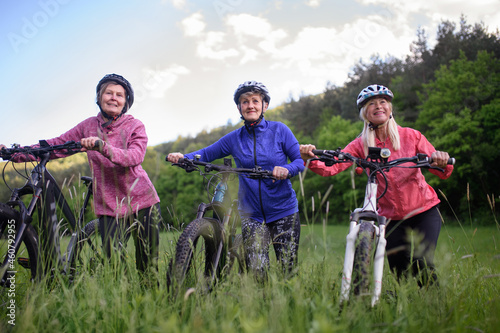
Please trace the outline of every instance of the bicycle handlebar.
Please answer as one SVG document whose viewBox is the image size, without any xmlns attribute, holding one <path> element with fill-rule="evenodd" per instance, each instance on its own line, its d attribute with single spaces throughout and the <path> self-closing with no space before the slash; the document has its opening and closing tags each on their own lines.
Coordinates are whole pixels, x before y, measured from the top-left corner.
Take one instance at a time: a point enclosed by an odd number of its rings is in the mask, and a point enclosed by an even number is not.
<svg viewBox="0 0 500 333">
<path fill-rule="evenodd" d="M 25 154 L 32 155 L 38 158 L 49 152 L 60 150 L 67 150 L 68 154 L 77 151 L 77 152 L 81 151 L 82 147 L 81 143 L 73 141 L 68 141 L 63 144 L 57 145 L 50 145 L 44 140 L 39 140 L 39 147 L 30 147 L 32 146 L 20 147 L 19 145 L 15 145 L 11 148 L 2 148 L 0 151 L 0 157 L 3 159 L 10 159 L 14 154 L 19 153 Z M 96 140 L 94 147 L 98 148 L 102 147 L 103 143 L 102 140 Z"/>
<path fill-rule="evenodd" d="M 195 159 L 180 158 L 178 163 L 172 163 L 172 165 L 177 166 L 184 169 L 188 172 L 199 170 L 199 166 L 203 166 L 207 173 L 212 171 L 233 173 L 244 174 L 244 176 L 254 179 L 264 178 L 269 179 L 278 180 L 272 175 L 272 171 L 268 170 L 265 170 L 258 166 L 254 168 L 234 168 L 229 166 L 205 162 Z"/>
<path fill-rule="evenodd" d="M 382 149 L 375 149 L 376 153 L 380 151 L 379 156 L 372 154 L 365 158 L 361 158 L 355 157 L 350 154 L 339 149 L 335 150 L 322 150 L 316 149 L 311 151 L 319 158 L 314 158 L 311 160 L 320 160 L 331 165 L 338 163 L 346 163 L 351 162 L 363 168 L 367 168 L 373 171 L 378 170 L 382 170 L 386 171 L 405 163 L 414 163 L 416 167 L 434 169 L 444 171 L 443 169 L 437 167 L 431 166 L 432 162 L 433 162 L 431 158 L 425 154 L 417 154 L 416 156 L 396 159 L 388 162 L 387 159 L 390 155 L 390 151 L 387 155 L 383 155 Z M 451 165 L 455 165 L 455 158 L 449 158 L 447 164 Z"/>
</svg>

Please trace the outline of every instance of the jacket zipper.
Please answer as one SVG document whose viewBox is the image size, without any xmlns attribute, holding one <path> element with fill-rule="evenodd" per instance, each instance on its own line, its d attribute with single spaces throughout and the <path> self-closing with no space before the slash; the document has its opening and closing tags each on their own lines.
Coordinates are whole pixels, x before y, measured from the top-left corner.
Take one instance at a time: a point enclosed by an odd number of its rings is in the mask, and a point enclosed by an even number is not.
<svg viewBox="0 0 500 333">
<path fill-rule="evenodd" d="M 259 179 L 259 201 L 261 209 L 261 211 L 263 218 L 265 224 L 266 221 L 266 217 L 263 206 L 262 197 L 261 191 L 262 179 Z M 256 139 L 255 128 L 253 128 L 253 134 L 254 148 L 253 146 L 254 154 L 254 163 L 256 167 L 257 165 L 257 158 L 256 143 Z"/>
</svg>

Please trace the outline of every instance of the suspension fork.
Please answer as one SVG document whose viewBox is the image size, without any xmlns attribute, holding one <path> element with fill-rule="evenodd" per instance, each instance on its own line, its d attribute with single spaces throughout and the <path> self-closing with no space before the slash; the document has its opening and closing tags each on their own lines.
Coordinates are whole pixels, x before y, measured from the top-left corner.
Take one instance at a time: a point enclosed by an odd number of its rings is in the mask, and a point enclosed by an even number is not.
<svg viewBox="0 0 500 333">
<path fill-rule="evenodd" d="M 360 224 L 355 220 L 351 219 L 349 230 L 349 232 L 346 238 L 346 249 L 344 261 L 343 273 L 341 286 L 341 290 L 340 301 L 342 302 L 348 300 L 351 286 L 351 280 L 354 260 L 355 248 L 355 242 L 358 235 L 359 231 Z M 362 210 L 358 207 L 353 214 L 354 214 Z"/>
<path fill-rule="evenodd" d="M 379 232 L 377 232 L 377 237 L 378 241 L 374 260 L 374 290 L 371 305 L 374 306 L 378 301 L 381 293 L 383 272 L 385 256 L 386 244 L 387 242 L 385 238 L 386 218 L 382 216 L 378 216 L 378 222 L 379 226 L 375 229 Z"/>
<path fill-rule="evenodd" d="M 385 234 L 386 218 L 376 213 L 377 195 L 377 184 L 374 176 L 369 178 L 366 189 L 363 208 L 358 208 L 351 214 L 351 218 L 349 232 L 346 238 L 346 248 L 340 298 L 341 302 L 348 300 L 351 286 L 351 280 L 354 260 L 356 241 L 358 236 L 361 223 L 374 223 L 368 221 L 376 221 L 377 225 L 374 224 L 375 232 L 375 240 L 377 245 L 375 253 L 373 274 L 374 284 L 374 291 L 372 297 L 372 306 L 378 302 L 381 292 L 386 243 Z"/>
</svg>

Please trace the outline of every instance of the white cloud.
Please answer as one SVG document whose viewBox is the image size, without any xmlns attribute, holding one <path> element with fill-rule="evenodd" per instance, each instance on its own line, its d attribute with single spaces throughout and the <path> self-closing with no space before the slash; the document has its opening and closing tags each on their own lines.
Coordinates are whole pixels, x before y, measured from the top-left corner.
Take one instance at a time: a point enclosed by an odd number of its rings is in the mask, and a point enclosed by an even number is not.
<svg viewBox="0 0 500 333">
<path fill-rule="evenodd" d="M 240 14 L 238 15 L 230 15 L 227 17 L 226 24 L 233 30 L 236 35 L 245 35 L 257 37 L 264 37 L 272 31 L 272 26 L 267 20 L 260 17 L 254 16 L 247 14 Z"/>
<path fill-rule="evenodd" d="M 147 68 L 143 69 L 143 78 L 142 85 L 138 88 L 136 88 L 136 92 L 139 92 L 139 97 L 147 95 L 154 98 L 163 98 L 167 90 L 169 90 L 177 81 L 180 75 L 186 75 L 190 73 L 189 69 L 185 67 L 180 65 L 175 64 L 165 69 L 156 69 Z"/>
<path fill-rule="evenodd" d="M 180 9 L 184 8 L 186 4 L 186 0 L 169 0 L 169 1 L 175 8 Z M 165 1 L 166 0 L 162 1 L 165 2 Z"/>
<path fill-rule="evenodd" d="M 206 26 L 206 24 L 203 20 L 203 15 L 199 13 L 195 13 L 181 21 L 181 25 L 186 36 L 196 36 L 203 32 Z"/>
<path fill-rule="evenodd" d="M 320 5 L 321 0 L 308 0 L 304 3 L 308 6 L 315 8 L 315 7 L 319 7 Z"/>
<path fill-rule="evenodd" d="M 284 29 L 273 29 L 272 25 L 265 19 L 247 14 L 240 14 L 238 15 L 232 15 L 228 16 L 226 23 L 232 33 L 239 43 L 239 47 L 246 56 L 249 47 L 253 47 L 248 45 L 253 45 L 257 46 L 268 53 L 276 52 L 277 48 L 276 44 L 288 36 Z M 251 52 L 254 56 L 256 51 Z"/>
<path fill-rule="evenodd" d="M 205 34 L 206 38 L 198 42 L 197 48 L 197 52 L 200 57 L 209 59 L 218 60 L 224 60 L 228 58 L 237 56 L 239 53 L 236 49 L 232 48 L 224 49 L 224 45 L 227 34 L 223 32 L 212 32 L 212 31 Z"/>
</svg>

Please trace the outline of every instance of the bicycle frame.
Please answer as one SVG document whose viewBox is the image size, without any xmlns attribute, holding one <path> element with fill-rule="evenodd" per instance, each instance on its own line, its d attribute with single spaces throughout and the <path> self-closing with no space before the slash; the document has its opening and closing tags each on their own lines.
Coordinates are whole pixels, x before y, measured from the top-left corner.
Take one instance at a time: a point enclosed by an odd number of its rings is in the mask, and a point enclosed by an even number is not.
<svg viewBox="0 0 500 333">
<path fill-rule="evenodd" d="M 196 219 L 203 218 L 208 211 L 213 210 L 213 217 L 221 223 L 222 237 L 219 244 L 215 260 L 215 267 L 219 267 L 220 260 L 225 247 L 230 248 L 234 235 L 236 232 L 236 223 L 240 214 L 233 214 L 237 205 L 237 200 L 231 201 L 228 191 L 228 182 L 230 174 L 224 172 L 221 179 L 217 184 L 212 198 L 210 203 L 201 203 L 198 207 Z M 228 167 L 232 167 L 232 163 L 231 159 L 224 159 L 224 165 Z M 214 269 L 212 279 L 215 278 L 216 269 Z M 231 235 L 231 239 L 227 239 L 226 235 Z"/>
<path fill-rule="evenodd" d="M 46 165 L 49 160 L 49 152 L 42 155 L 40 162 L 32 170 L 29 177 L 23 187 L 13 189 L 8 205 L 13 206 L 19 206 L 21 219 L 16 222 L 16 237 L 12 246 L 16 255 L 21 245 L 25 229 L 32 221 L 31 217 L 36 209 L 41 221 L 39 236 L 41 253 L 40 257 L 43 261 L 44 265 L 41 272 L 47 272 L 54 266 L 62 267 L 63 273 L 67 273 L 69 264 L 74 256 L 74 245 L 77 240 L 77 235 L 82 226 L 85 210 L 92 194 L 91 177 L 81 177 L 88 189 L 77 221 L 54 177 L 47 171 Z M 71 228 L 72 233 L 67 253 L 62 256 L 61 252 L 59 235 L 58 231 L 59 227 L 59 223 L 57 213 L 57 207 L 60 207 L 62 213 L 66 218 Z M 8 255 L 2 264 L 0 272 L 0 281 L 4 281 L 6 275 L 8 270 Z M 33 195 L 29 203 L 26 207 L 21 199 L 26 195 Z"/>
<path fill-rule="evenodd" d="M 395 167 L 402 167 L 406 163 L 411 163 L 415 165 L 407 168 L 426 168 L 444 171 L 440 168 L 431 166 L 432 160 L 427 155 L 419 153 L 415 156 L 388 161 L 391 154 L 387 148 L 368 147 L 368 155 L 365 159 L 355 157 L 339 149 L 335 150 L 313 150 L 313 154 L 323 156 L 312 160 L 323 160 L 328 167 L 338 163 L 350 162 L 364 169 L 368 176 L 363 207 L 355 209 L 350 218 L 349 232 L 346 238 L 346 247 L 340 296 L 341 302 L 348 301 L 351 287 L 351 280 L 356 252 L 356 241 L 359 237 L 360 231 L 363 226 L 363 240 L 369 235 L 374 237 L 376 246 L 373 264 L 373 290 L 371 302 L 373 307 L 380 298 L 384 265 L 386 244 L 385 234 L 387 219 L 377 213 L 377 200 L 385 194 L 388 184 L 384 173 Z M 378 184 L 377 173 L 383 176 L 386 183 L 386 187 L 381 195 L 377 197 Z M 455 158 L 450 158 L 446 164 L 455 164 Z M 367 223 L 371 225 L 365 229 Z"/>
<path fill-rule="evenodd" d="M 186 272 L 190 269 L 195 248 L 198 239 L 203 238 L 208 246 L 200 250 L 205 254 L 204 273 L 205 282 L 209 281 L 208 285 L 213 285 L 219 275 L 226 266 L 230 269 L 235 259 L 241 264 L 243 260 L 239 250 L 243 245 L 241 236 L 236 234 L 236 226 L 240 218 L 238 210 L 238 200 L 232 200 L 227 192 L 231 175 L 242 174 L 250 178 L 264 178 L 275 179 L 272 175 L 272 171 L 265 170 L 257 166 L 251 169 L 243 168 L 232 168 L 232 159 L 224 159 L 224 166 L 201 161 L 198 155 L 193 160 L 184 158 L 173 164 L 182 168 L 189 172 L 197 170 L 204 177 L 213 170 L 218 172 L 212 175 L 206 186 L 209 193 L 210 203 L 201 203 L 198 207 L 197 218 L 187 225 L 176 244 L 176 256 L 171 262 L 167 271 L 167 286 L 171 285 L 176 278 L 178 283 L 183 284 Z M 211 192 L 212 180 L 216 176 L 218 180 L 213 195 Z M 205 214 L 212 209 L 214 217 L 206 217 Z M 225 260 L 229 260 L 229 266 L 227 266 Z"/>
<path fill-rule="evenodd" d="M 377 214 L 377 192 L 378 186 L 374 174 L 371 174 L 367 183 L 363 207 L 355 209 L 350 218 L 349 232 L 346 238 L 346 249 L 344 263 L 340 298 L 341 302 L 348 300 L 351 287 L 351 280 L 353 268 L 355 251 L 355 244 L 358 237 L 360 227 L 362 223 L 370 223 L 374 226 L 376 238 L 375 242 L 377 245 L 375 255 L 374 266 L 373 271 L 374 289 L 371 302 L 372 306 L 378 302 L 381 293 L 386 244 L 387 242 L 385 238 L 386 218 Z"/>
</svg>

